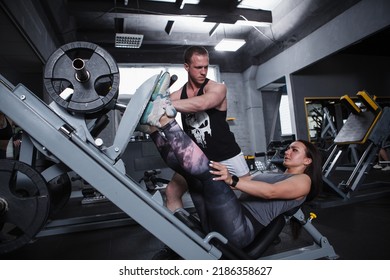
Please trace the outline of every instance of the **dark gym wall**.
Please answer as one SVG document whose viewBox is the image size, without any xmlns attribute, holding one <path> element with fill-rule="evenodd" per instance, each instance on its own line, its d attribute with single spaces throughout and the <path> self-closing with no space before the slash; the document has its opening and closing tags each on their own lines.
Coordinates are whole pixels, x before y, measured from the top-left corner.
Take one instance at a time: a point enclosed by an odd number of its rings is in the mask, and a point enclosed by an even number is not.
<svg viewBox="0 0 390 280">
<path fill-rule="evenodd" d="M 7 37 L 9 40 L 2 40 L 0 47 L 0 74 L 15 85 L 19 83 L 22 83 L 35 93 L 42 92 L 42 76 L 41 72 L 43 68 L 43 63 L 39 61 L 37 55 L 27 43 L 21 32 L 17 29 L 9 16 L 0 5 L 0 30 L 1 38 Z M 29 61 L 28 64 L 24 62 Z M 8 44 L 14 44 L 11 46 Z"/>
</svg>

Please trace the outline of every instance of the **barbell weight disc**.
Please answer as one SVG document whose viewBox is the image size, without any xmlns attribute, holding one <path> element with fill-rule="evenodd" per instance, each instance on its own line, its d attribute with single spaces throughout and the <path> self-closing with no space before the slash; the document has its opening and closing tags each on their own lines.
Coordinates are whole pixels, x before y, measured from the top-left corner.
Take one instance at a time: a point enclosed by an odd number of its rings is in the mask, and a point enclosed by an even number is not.
<svg viewBox="0 0 390 280">
<path fill-rule="evenodd" d="M 87 114 L 98 112 L 116 100 L 119 90 L 119 70 L 115 61 L 109 53 L 97 45 L 89 42 L 78 41 L 70 43 L 64 45 L 51 54 L 45 66 L 44 75 L 44 84 L 47 92 L 56 103 L 67 110 L 73 112 Z M 63 95 L 66 90 L 69 94 Z"/>
<path fill-rule="evenodd" d="M 0 162 L 0 198 L 6 206 L 6 210 L 2 214 L 0 218 L 0 254 L 8 253 L 20 248 L 32 240 L 35 236 L 42 228 L 46 223 L 50 208 L 50 198 L 45 179 L 36 171 L 30 166 L 22 162 L 3 158 Z"/>
</svg>

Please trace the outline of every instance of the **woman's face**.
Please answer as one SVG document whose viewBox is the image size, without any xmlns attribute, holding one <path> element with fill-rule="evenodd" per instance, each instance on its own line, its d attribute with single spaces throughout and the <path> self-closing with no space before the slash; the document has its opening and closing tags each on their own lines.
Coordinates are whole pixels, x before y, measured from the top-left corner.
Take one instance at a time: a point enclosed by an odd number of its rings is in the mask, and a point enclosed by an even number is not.
<svg viewBox="0 0 390 280">
<path fill-rule="evenodd" d="M 303 143 L 299 141 L 292 142 L 285 152 L 284 157 L 284 165 L 288 168 L 290 167 L 301 166 L 305 167 L 311 163 L 312 161 L 311 159 L 307 157 L 306 152 L 306 147 Z"/>
</svg>

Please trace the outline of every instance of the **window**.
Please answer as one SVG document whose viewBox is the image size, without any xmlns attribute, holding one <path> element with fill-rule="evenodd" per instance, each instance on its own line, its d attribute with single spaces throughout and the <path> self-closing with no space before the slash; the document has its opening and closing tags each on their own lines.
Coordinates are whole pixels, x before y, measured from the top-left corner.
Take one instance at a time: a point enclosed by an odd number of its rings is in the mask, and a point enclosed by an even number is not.
<svg viewBox="0 0 390 280">
<path fill-rule="evenodd" d="M 281 97 L 280 105 L 279 108 L 279 112 L 281 127 L 281 134 L 284 135 L 289 135 L 293 134 L 292 129 L 290 116 L 290 112 L 288 95 L 283 94 Z"/>
<path fill-rule="evenodd" d="M 186 83 L 188 78 L 187 73 L 183 65 L 152 65 L 122 64 L 118 64 L 120 75 L 119 94 L 118 98 L 120 102 L 126 103 L 130 100 L 132 95 L 136 92 L 137 88 L 142 85 L 145 81 L 154 75 L 167 71 L 172 75 L 177 75 L 178 78 L 176 82 L 171 86 L 170 91 L 173 92 L 179 89 Z M 212 80 L 219 81 L 219 68 L 216 66 L 211 66 L 210 64 L 207 77 Z M 178 113 L 176 119 L 180 126 L 181 124 L 181 120 L 180 113 Z M 116 122 L 119 123 L 119 120 Z"/>
<path fill-rule="evenodd" d="M 119 94 L 122 95 L 127 95 L 131 96 L 142 83 L 152 76 L 158 74 L 162 71 L 168 71 L 172 75 L 177 75 L 178 79 L 171 87 L 171 92 L 178 90 L 182 86 L 187 82 L 187 73 L 183 65 L 139 65 L 119 64 L 120 77 Z M 219 81 L 219 70 L 217 66 L 211 66 L 210 64 L 208 71 L 208 78 L 214 80 Z"/>
</svg>

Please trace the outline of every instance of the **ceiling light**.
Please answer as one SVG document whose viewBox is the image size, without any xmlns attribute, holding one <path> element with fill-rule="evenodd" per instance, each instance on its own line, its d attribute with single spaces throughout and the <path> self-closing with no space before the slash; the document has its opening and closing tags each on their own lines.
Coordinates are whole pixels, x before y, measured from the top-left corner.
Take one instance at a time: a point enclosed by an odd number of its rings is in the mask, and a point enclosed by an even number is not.
<svg viewBox="0 0 390 280">
<path fill-rule="evenodd" d="M 271 26 L 271 23 L 269 22 L 260 22 L 256 21 L 242 20 L 237 20 L 235 23 L 235 25 L 246 26 L 252 26 L 263 27 L 267 27 Z"/>
<path fill-rule="evenodd" d="M 264 0 L 260 1 L 256 0 L 242 0 L 237 7 L 240 8 L 258 9 L 267 10 L 272 10 L 282 1 L 280 0 Z"/>
<path fill-rule="evenodd" d="M 140 48 L 141 44 L 142 44 L 143 38 L 144 35 L 136 34 L 130 34 L 120 33 L 116 33 L 115 42 L 115 47 L 122 48 Z"/>
<path fill-rule="evenodd" d="M 246 43 L 246 41 L 241 39 L 228 39 L 224 38 L 215 46 L 215 50 L 220 51 L 229 51 L 233 52 L 236 51 Z"/>
<path fill-rule="evenodd" d="M 161 2 L 174 3 L 177 1 L 175 0 L 146 0 L 148 1 L 157 2 Z"/>
<path fill-rule="evenodd" d="M 183 9 L 185 4 L 192 4 L 196 5 L 199 4 L 200 0 L 182 0 L 178 2 L 182 3 L 180 5 L 180 9 Z M 176 0 L 149 0 L 147 1 L 158 2 L 175 3 L 178 1 Z"/>
</svg>

